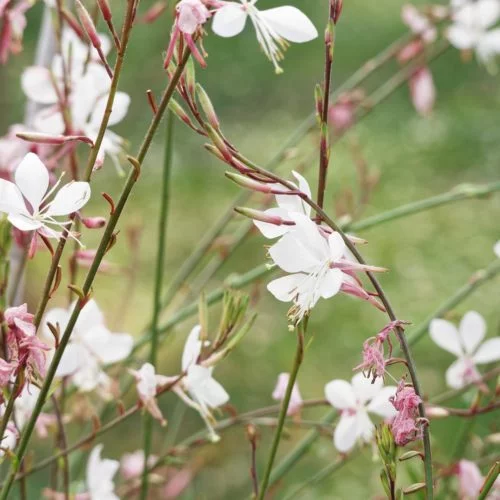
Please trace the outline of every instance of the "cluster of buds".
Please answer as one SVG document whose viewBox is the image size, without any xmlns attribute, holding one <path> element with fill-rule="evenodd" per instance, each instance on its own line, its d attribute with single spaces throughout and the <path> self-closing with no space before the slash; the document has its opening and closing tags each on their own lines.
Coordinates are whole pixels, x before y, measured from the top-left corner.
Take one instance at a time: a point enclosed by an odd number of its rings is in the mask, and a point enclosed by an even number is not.
<svg viewBox="0 0 500 500">
<path fill-rule="evenodd" d="M 401 328 L 409 323 L 401 320 L 395 320 L 386 325 L 375 337 L 371 337 L 366 340 L 363 345 L 363 358 L 362 363 L 355 367 L 354 370 L 362 370 L 365 376 L 375 378 L 379 377 L 383 378 L 385 376 L 386 366 L 396 361 L 391 358 L 392 354 L 392 345 L 389 334 L 397 328 Z M 387 356 L 385 350 L 385 345 L 386 341 L 388 346 Z"/>
<path fill-rule="evenodd" d="M 376 428 L 375 438 L 380 457 L 383 464 L 383 468 L 380 473 L 381 482 L 388 499 L 389 498 L 400 498 L 400 492 L 396 493 L 397 459 L 397 447 L 392 433 L 389 426 L 384 423 Z"/>
<path fill-rule="evenodd" d="M 390 400 L 393 405 L 398 412 L 391 424 L 391 429 L 395 441 L 398 446 L 404 446 L 411 442 L 421 438 L 422 434 L 421 421 L 419 424 L 419 406 L 423 401 L 415 392 L 413 386 L 405 384 L 403 379 L 398 385 L 396 393 Z"/>
</svg>

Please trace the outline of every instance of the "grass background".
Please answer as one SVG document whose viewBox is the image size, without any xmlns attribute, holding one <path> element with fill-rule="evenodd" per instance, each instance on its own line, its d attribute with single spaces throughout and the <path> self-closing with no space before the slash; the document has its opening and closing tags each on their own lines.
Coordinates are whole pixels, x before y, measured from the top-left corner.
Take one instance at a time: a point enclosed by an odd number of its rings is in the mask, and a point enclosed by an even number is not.
<svg viewBox="0 0 500 500">
<path fill-rule="evenodd" d="M 356 139 L 369 168 L 380 172 L 380 182 L 364 214 L 369 215 L 445 191 L 460 183 L 498 181 L 500 148 L 498 110 L 500 95 L 498 79 L 473 62 L 464 65 L 457 51 L 450 50 L 431 65 L 438 93 L 436 108 L 428 119 L 416 116 L 404 86 L 336 145 L 332 153 L 326 206 L 332 213 L 340 193 L 347 185 L 355 189 L 355 169 L 349 146 Z M 486 200 L 462 202 L 399 220 L 362 233 L 370 243 L 363 249 L 368 261 L 391 269 L 380 279 L 400 317 L 417 324 L 494 257 L 491 246 L 499 237 L 500 198 L 494 196 Z M 226 40 L 207 35 L 208 70 L 197 69 L 197 77 L 213 100 L 226 133 L 248 157 L 265 163 L 313 107 L 313 87 L 322 77 L 323 51 L 321 39 L 289 49 L 283 65 L 285 73 L 279 77 L 259 50 L 250 25 L 241 36 Z M 199 138 L 181 124 L 176 123 L 173 180 L 168 236 L 166 280 L 175 272 L 203 234 L 239 191 L 223 176 L 224 168 L 206 153 Z M 135 266 L 139 278 L 132 291 L 123 273 L 98 276 L 94 296 L 106 311 L 110 327 L 138 334 L 151 315 L 156 233 L 164 134 L 159 132 L 121 224 L 122 236 L 130 226 L 141 228 L 141 245 Z M 290 370 L 295 344 L 285 322 L 286 305 L 272 300 L 263 283 L 251 289 L 258 302 L 254 304 L 260 315 L 256 325 L 237 350 L 217 368 L 216 375 L 231 395 L 231 402 L 240 412 L 268 405 L 278 372 Z M 341 296 L 315 307 L 308 329 L 315 334 L 298 377 L 304 398 L 322 397 L 324 384 L 335 378 L 351 378 L 352 367 L 359 362 L 362 342 L 385 325 L 385 318 L 367 305 Z M 388 0 L 370 3 L 354 0 L 345 3 L 337 35 L 333 79 L 334 89 L 363 63 L 405 32 L 399 16 L 401 3 Z M 149 87 L 158 94 L 167 82 L 161 70 L 161 55 L 168 41 L 170 22 L 165 15 L 153 25 L 138 25 L 132 38 L 120 89 L 130 93 L 133 101 L 126 121 L 112 129 L 129 139 L 135 152 L 151 116 L 144 93 Z M 250 490 L 249 447 L 241 427 L 226 432 L 219 446 L 208 446 L 190 456 L 190 465 L 203 467 L 182 499 L 244 499 Z M 372 450 L 367 448 L 339 473 L 306 490 L 303 498 L 364 498 L 382 494 Z M 29 13 L 24 52 L 0 69 L 0 134 L 12 123 L 22 121 L 24 100 L 19 84 L 20 71 L 32 60 L 42 6 L 36 5 Z M 415 348 L 415 357 L 426 395 L 432 396 L 445 389 L 444 372 L 453 359 L 425 337 Z M 330 440 L 323 437 L 283 481 L 278 497 L 337 457 Z M 210 291 L 234 271 L 243 272 L 265 261 L 265 240 L 256 234 L 227 262 L 206 289 Z M 498 278 L 485 286 L 456 309 L 456 317 L 473 308 L 487 318 L 490 336 L 499 333 Z M 116 457 L 141 447 L 140 420 L 135 418 L 104 437 L 104 457 Z M 444 464 L 454 448 L 461 423 L 455 419 L 433 424 L 432 435 L 436 461 Z M 174 373 L 179 367 L 179 354 L 194 319 L 177 326 L 163 350 L 160 373 Z M 302 168 L 314 186 L 317 160 L 314 151 L 316 132 L 304 140 L 296 157 L 283 163 L 283 171 Z M 30 264 L 26 298 L 35 306 L 48 260 L 42 257 Z M 122 182 L 108 163 L 93 181 L 94 194 L 104 190 L 117 197 Z M 291 2 L 309 15 L 321 33 L 327 1 L 296 0 Z M 186 410 L 177 439 L 183 439 L 203 426 L 196 413 Z M 108 258 L 119 265 L 130 265 L 130 253 L 123 236 Z M 259 447 L 259 468 L 263 470 L 272 433 L 263 427 Z M 160 403 L 166 417 L 172 419 L 178 402 L 169 394 Z M 494 428 L 494 417 L 480 419 L 473 431 L 482 436 Z M 398 68 L 395 63 L 369 81 L 370 89 L 381 83 Z M 304 432 L 294 430 L 281 445 L 280 456 L 292 447 Z M 158 451 L 169 437 L 167 431 L 155 425 L 155 446 Z M 95 195 L 88 212 L 98 214 L 106 210 L 105 202 Z M 48 477 L 43 472 L 31 486 L 33 498 L 37 498 L 39 485 Z M 90 249 L 99 237 L 89 231 L 84 237 Z M 84 424 L 69 433 L 74 439 L 89 428 Z M 310 410 L 305 418 L 317 418 L 326 410 Z M 259 1 L 261 9 L 277 4 L 267 0 Z M 64 291 L 52 302 L 65 304 Z M 46 453 L 47 443 L 39 443 L 39 452 Z M 473 458 L 476 452 L 470 447 L 466 454 Z M 142 11 L 152 4 L 143 2 Z"/>
</svg>

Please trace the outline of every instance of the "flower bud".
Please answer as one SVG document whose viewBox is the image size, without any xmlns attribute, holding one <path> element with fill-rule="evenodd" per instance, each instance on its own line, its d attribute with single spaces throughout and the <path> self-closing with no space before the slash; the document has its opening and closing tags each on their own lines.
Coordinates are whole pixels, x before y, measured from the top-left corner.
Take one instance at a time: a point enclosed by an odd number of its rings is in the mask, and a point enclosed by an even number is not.
<svg viewBox="0 0 500 500">
<path fill-rule="evenodd" d="M 323 111 L 324 95 L 322 86 L 318 83 L 315 87 L 315 103 L 316 115 L 319 122 L 321 122 L 321 119 Z"/>
<path fill-rule="evenodd" d="M 160 1 L 153 4 L 146 12 L 142 18 L 140 22 L 148 24 L 152 23 L 158 19 L 161 14 L 166 10 L 167 6 L 166 2 L 160 2 Z"/>
<path fill-rule="evenodd" d="M 186 65 L 184 76 L 185 74 L 185 81 L 187 90 L 189 94 L 193 97 L 195 96 L 196 85 L 196 81 L 195 66 L 193 61 L 190 57 Z"/>
<path fill-rule="evenodd" d="M 343 9 L 343 0 L 331 0 L 335 2 L 334 5 L 333 21 L 336 25 L 337 24 Z"/>
<path fill-rule="evenodd" d="M 112 13 L 109 4 L 107 0 L 97 0 L 100 9 L 102 14 L 105 21 L 110 21 L 112 18 Z"/>
<path fill-rule="evenodd" d="M 259 182 L 242 175 L 231 172 L 226 172 L 225 174 L 227 178 L 228 178 L 237 184 L 243 187 L 251 190 L 268 194 L 281 194 L 285 195 L 290 194 L 294 194 L 293 192 L 288 190 L 276 188 L 276 184 L 268 184 Z"/>
<path fill-rule="evenodd" d="M 170 111 L 174 113 L 177 117 L 189 126 L 190 128 L 195 129 L 195 127 L 191 120 L 189 116 L 181 106 L 178 102 L 173 99 L 171 99 L 169 103 L 169 107 Z"/>
<path fill-rule="evenodd" d="M 85 227 L 89 229 L 98 229 L 104 227 L 106 224 L 106 219 L 103 217 L 89 217 L 85 218 L 82 218 L 81 220 Z"/>
<path fill-rule="evenodd" d="M 215 146 L 220 152 L 225 162 L 230 163 L 232 162 L 233 158 L 232 154 L 227 145 L 217 131 L 217 130 L 210 125 L 206 125 L 206 129 L 209 136 Z"/>
<path fill-rule="evenodd" d="M 101 41 L 100 39 L 93 21 L 90 15 L 86 9 L 83 5 L 80 0 L 75 0 L 75 4 L 78 16 L 82 24 L 84 29 L 88 36 L 93 46 L 97 49 L 101 47 Z"/>
<path fill-rule="evenodd" d="M 235 207 L 235 211 L 240 214 L 251 219 L 280 226 L 283 225 L 296 225 L 293 221 L 286 220 L 281 217 L 262 211 L 254 209 L 243 207 Z"/>
<path fill-rule="evenodd" d="M 57 145 L 61 145 L 69 142 L 78 141 L 83 142 L 92 146 L 94 145 L 92 140 L 89 137 L 81 135 L 74 136 L 54 135 L 42 133 L 32 132 L 21 132 L 16 134 L 17 137 L 23 140 L 31 142 L 40 144 Z"/>
<path fill-rule="evenodd" d="M 200 84 L 196 84 L 196 91 L 197 97 L 206 116 L 210 124 L 215 130 L 219 130 L 220 124 L 214 108 L 210 99 L 208 95 Z"/>
<path fill-rule="evenodd" d="M 426 408 L 426 413 L 427 417 L 432 419 L 441 418 L 445 418 L 449 416 L 449 411 L 444 408 L 439 407 L 435 406 L 430 406 Z"/>
<path fill-rule="evenodd" d="M 423 490 L 426 486 L 426 484 L 424 483 L 414 483 L 414 484 L 404 489 L 403 492 L 406 496 L 407 495 Z"/>
</svg>

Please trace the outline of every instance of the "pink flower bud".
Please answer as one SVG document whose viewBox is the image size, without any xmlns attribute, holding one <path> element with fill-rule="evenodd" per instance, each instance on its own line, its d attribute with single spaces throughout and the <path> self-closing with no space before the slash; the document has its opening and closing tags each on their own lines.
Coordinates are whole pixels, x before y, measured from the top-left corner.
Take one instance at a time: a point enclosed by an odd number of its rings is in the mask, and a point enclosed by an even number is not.
<svg viewBox="0 0 500 500">
<path fill-rule="evenodd" d="M 81 135 L 74 136 L 54 135 L 41 133 L 31 132 L 21 132 L 17 134 L 17 137 L 23 140 L 40 144 L 59 145 L 65 144 L 69 142 L 78 141 L 86 143 L 92 146 L 94 145 L 92 140 L 89 137 Z"/>
<path fill-rule="evenodd" d="M 292 191 L 288 190 L 285 188 L 277 188 L 275 184 L 268 184 L 259 182 L 242 175 L 230 172 L 226 172 L 225 174 L 227 178 L 228 178 L 237 184 L 248 189 L 259 192 L 269 194 L 281 194 L 286 195 L 297 194 Z"/>
<path fill-rule="evenodd" d="M 290 220 L 286 220 L 278 216 L 271 213 L 244 207 L 236 207 L 234 210 L 238 213 L 254 220 L 255 220 L 280 226 L 283 225 L 295 225 L 295 222 Z"/>
<path fill-rule="evenodd" d="M 274 400 L 281 401 L 284 399 L 290 375 L 287 373 L 281 373 L 278 377 L 277 383 L 273 392 L 272 396 Z M 293 415 L 299 412 L 302 406 L 303 402 L 297 383 L 295 383 L 292 390 L 290 401 L 287 413 L 288 416 Z"/>
<path fill-rule="evenodd" d="M 86 228 L 91 229 L 97 229 L 101 228 L 105 226 L 107 221 L 104 217 L 89 217 L 85 218 L 81 218 L 82 222 Z"/>
<path fill-rule="evenodd" d="M 157 20 L 160 16 L 167 8 L 167 3 L 165 2 L 158 1 L 149 8 L 144 15 L 141 20 L 142 23 L 148 24 L 152 23 Z"/>
<path fill-rule="evenodd" d="M 75 0 L 76 10 L 81 23 L 91 42 L 93 46 L 98 50 L 101 46 L 101 41 L 93 21 L 88 12 L 81 2 L 80 0 Z"/>
<path fill-rule="evenodd" d="M 99 7 L 103 16 L 104 21 L 110 21 L 112 18 L 112 13 L 109 5 L 107 0 L 97 0 L 98 2 Z"/>
<path fill-rule="evenodd" d="M 430 114 L 434 106 L 436 98 L 436 91 L 433 79 L 432 74 L 427 67 L 422 67 L 412 75 L 409 81 L 410 93 L 412 102 L 417 112 L 421 115 L 425 116 Z"/>
</svg>

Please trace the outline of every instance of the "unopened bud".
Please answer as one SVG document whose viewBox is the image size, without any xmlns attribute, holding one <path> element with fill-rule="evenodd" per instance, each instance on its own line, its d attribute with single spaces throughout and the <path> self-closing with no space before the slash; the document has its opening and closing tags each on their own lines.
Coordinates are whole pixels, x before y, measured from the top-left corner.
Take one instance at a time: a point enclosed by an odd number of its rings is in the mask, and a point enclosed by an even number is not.
<svg viewBox="0 0 500 500">
<path fill-rule="evenodd" d="M 220 151 L 212 144 L 205 143 L 204 146 L 205 149 L 209 152 L 215 156 L 220 160 L 224 162 L 226 161 L 224 157 Z"/>
<path fill-rule="evenodd" d="M 100 9 L 104 20 L 109 22 L 112 18 L 112 13 L 109 4 L 107 0 L 97 0 Z"/>
<path fill-rule="evenodd" d="M 435 406 L 431 406 L 426 408 L 426 413 L 427 417 L 432 419 L 441 418 L 445 418 L 449 416 L 450 415 L 449 411 L 444 408 Z"/>
<path fill-rule="evenodd" d="M 93 46 L 98 50 L 101 46 L 101 41 L 100 39 L 93 21 L 90 15 L 86 9 L 83 5 L 80 0 L 75 0 L 75 4 L 77 13 L 79 18 L 88 37 Z"/>
<path fill-rule="evenodd" d="M 216 129 L 209 125 L 206 125 L 206 129 L 209 136 L 215 146 L 220 152 L 225 162 L 231 163 L 233 159 L 233 156 L 227 145 L 219 134 Z"/>
<path fill-rule="evenodd" d="M 17 137 L 23 140 L 39 144 L 60 145 L 70 142 L 77 141 L 83 142 L 92 146 L 94 145 L 93 141 L 89 137 L 81 135 L 73 135 L 69 136 L 59 135 L 54 135 L 42 133 L 30 132 L 21 132 L 16 134 Z"/>
<path fill-rule="evenodd" d="M 330 19 L 327 25 L 327 27 L 325 31 L 325 43 L 328 50 L 328 56 L 330 60 L 330 62 L 333 61 L 334 51 L 334 45 L 335 45 L 334 41 L 335 25 L 332 19 Z"/>
<path fill-rule="evenodd" d="M 234 210 L 238 213 L 253 220 L 255 220 L 280 226 L 283 225 L 296 225 L 292 220 L 286 220 L 281 217 L 262 211 L 254 209 L 243 207 L 236 207 Z"/>
<path fill-rule="evenodd" d="M 81 220 L 85 227 L 89 229 L 98 229 L 104 227 L 106 224 L 106 219 L 103 217 L 89 217 L 85 218 L 82 218 Z"/>
<path fill-rule="evenodd" d="M 426 487 L 426 483 L 414 483 L 414 484 L 404 489 L 403 488 L 403 493 L 406 495 L 412 494 L 422 490 Z"/>
<path fill-rule="evenodd" d="M 147 24 L 152 23 L 166 10 L 167 6 L 166 2 L 161 2 L 159 1 L 152 5 L 152 6 L 144 15 L 140 21 Z"/>
<path fill-rule="evenodd" d="M 220 124 L 214 108 L 210 99 L 208 95 L 200 84 L 196 84 L 196 91 L 197 97 L 206 116 L 210 124 L 215 130 L 219 130 Z"/>
<path fill-rule="evenodd" d="M 85 36 L 83 31 L 80 25 L 72 13 L 63 8 L 61 12 L 63 17 L 66 22 L 81 40 L 84 40 Z"/>
<path fill-rule="evenodd" d="M 185 78 L 186 87 L 189 94 L 193 97 L 195 96 L 196 82 L 195 66 L 192 58 L 189 58 L 184 72 Z"/>
<path fill-rule="evenodd" d="M 330 0 L 334 2 L 333 23 L 337 24 L 343 9 L 343 0 Z"/>
<path fill-rule="evenodd" d="M 422 458 L 422 453 L 414 450 L 412 450 L 403 454 L 399 457 L 399 461 L 404 461 L 409 460 L 416 457 Z"/>
<path fill-rule="evenodd" d="M 268 194 L 281 194 L 285 195 L 294 194 L 293 192 L 288 190 L 276 188 L 276 184 L 268 184 L 259 182 L 242 175 L 231 172 L 226 172 L 225 174 L 227 178 L 228 178 L 237 184 L 243 187 L 251 190 Z"/>
<path fill-rule="evenodd" d="M 254 424 L 248 424 L 246 427 L 246 433 L 249 440 L 249 441 L 253 442 L 256 440 L 257 434 L 257 430 Z"/>
<path fill-rule="evenodd" d="M 176 116 L 190 127 L 194 129 L 195 127 L 186 111 L 181 107 L 178 102 L 173 99 L 171 99 L 169 103 L 169 108 Z"/>
<path fill-rule="evenodd" d="M 322 86 L 318 83 L 315 87 L 315 103 L 316 115 L 319 122 L 321 122 L 321 119 L 323 111 L 324 95 Z"/>
<path fill-rule="evenodd" d="M 500 433 L 489 434 L 485 439 L 485 441 L 489 443 L 499 445 L 500 443 Z"/>
</svg>

